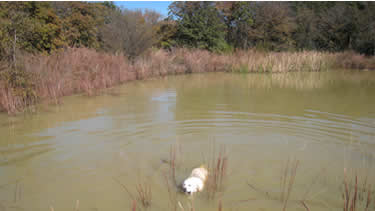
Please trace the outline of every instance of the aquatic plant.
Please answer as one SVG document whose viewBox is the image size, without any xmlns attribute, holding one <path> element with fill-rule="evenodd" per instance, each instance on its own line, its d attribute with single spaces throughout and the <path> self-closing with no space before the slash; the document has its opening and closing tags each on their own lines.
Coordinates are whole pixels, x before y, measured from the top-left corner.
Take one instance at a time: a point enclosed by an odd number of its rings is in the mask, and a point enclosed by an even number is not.
<svg viewBox="0 0 375 211">
<path fill-rule="evenodd" d="M 357 172 L 354 172 L 354 182 L 352 177 L 350 180 L 348 177 L 347 169 L 345 167 L 344 169 L 343 188 L 342 192 L 343 204 L 343 210 L 346 211 L 354 211 L 358 209 L 356 208 L 362 208 L 359 210 L 363 210 L 367 211 L 369 208 L 370 210 L 371 198 L 374 191 L 372 188 L 371 184 L 367 184 L 367 175 L 363 181 L 362 186 L 361 188 Z"/>
<path fill-rule="evenodd" d="M 176 145 L 174 145 L 170 147 L 170 158 L 169 163 L 170 177 L 172 178 L 173 184 L 177 185 L 176 178 L 176 174 L 175 176 L 176 168 Z"/>
<path fill-rule="evenodd" d="M 332 64 L 337 68 L 351 69 L 358 70 L 374 70 L 375 68 L 375 57 L 373 56 L 367 56 L 360 54 L 356 53 L 353 51 L 346 51 L 344 52 L 336 53 L 333 57 L 332 59 L 334 63 Z"/>
<path fill-rule="evenodd" d="M 165 173 L 164 175 L 164 179 L 167 189 L 169 199 L 170 207 L 171 205 L 171 210 L 176 211 L 177 209 L 177 205 L 181 206 L 181 203 L 177 201 L 177 189 L 171 184 L 167 175 Z"/>
<path fill-rule="evenodd" d="M 138 201 L 142 206 L 146 208 L 150 206 L 151 206 L 152 198 L 152 191 L 151 187 L 147 182 L 143 182 L 137 183 L 135 187 L 136 191 L 134 192 L 137 194 L 133 194 L 125 185 L 115 178 L 113 178 L 117 183 L 121 185 L 121 186 L 127 193 L 132 201 L 134 206 L 136 206 L 136 204 L 134 205 L 134 201 Z"/>
<path fill-rule="evenodd" d="M 132 205 L 131 209 L 132 211 L 136 211 L 137 209 L 137 204 L 136 200 L 134 200 L 132 201 Z"/>
<path fill-rule="evenodd" d="M 218 207 L 218 211 L 222 211 L 223 207 L 222 209 L 222 202 L 223 201 L 219 200 Z"/>
<path fill-rule="evenodd" d="M 280 199 L 283 203 L 283 211 L 285 211 L 287 206 L 288 201 L 290 197 L 290 195 L 292 191 L 295 180 L 296 175 L 299 162 L 300 161 L 296 160 L 292 161 L 290 167 L 289 165 L 290 161 L 289 157 L 288 160 L 285 166 L 284 171 L 280 179 L 281 183 L 281 194 Z M 287 182 L 288 180 L 288 184 Z"/>
<path fill-rule="evenodd" d="M 73 211 L 78 211 L 79 209 L 79 200 L 76 200 L 76 203 L 74 207 Z M 54 207 L 51 205 L 50 205 L 49 209 L 50 207 L 50 211 L 55 211 Z"/>
<path fill-rule="evenodd" d="M 309 208 L 303 200 L 301 200 L 301 203 L 306 210 L 309 211 L 311 210 Z"/>
<path fill-rule="evenodd" d="M 151 205 L 152 199 L 152 195 L 151 186 L 149 184 L 145 183 L 140 183 L 136 186 L 137 196 L 137 200 L 140 201 L 144 208 L 145 207 L 149 207 Z"/>
<path fill-rule="evenodd" d="M 297 169 L 300 161 L 295 159 L 291 161 L 289 157 L 286 163 L 283 167 L 280 176 L 280 195 L 278 196 L 274 193 L 269 192 L 258 188 L 254 185 L 247 181 L 247 185 L 254 191 L 259 193 L 269 200 L 276 200 L 281 202 L 283 207 L 282 211 L 286 211 L 287 205 L 290 200 L 290 196 L 292 192 L 294 186 L 295 180 L 297 173 Z M 242 200 L 239 202 L 247 202 L 252 200 L 256 200 L 253 198 L 251 198 L 246 200 Z M 304 201 L 304 200 L 299 201 L 305 206 L 307 207 L 307 206 Z"/>
<path fill-rule="evenodd" d="M 212 158 L 208 165 L 208 172 L 209 172 L 207 180 L 207 189 L 206 187 L 207 194 L 209 199 L 213 199 L 215 196 L 217 192 L 222 191 L 223 187 L 223 183 L 226 178 L 227 173 L 228 157 L 226 153 L 226 149 L 225 144 L 221 146 L 219 151 L 216 155 L 215 149 L 215 145 L 213 144 Z"/>
</svg>

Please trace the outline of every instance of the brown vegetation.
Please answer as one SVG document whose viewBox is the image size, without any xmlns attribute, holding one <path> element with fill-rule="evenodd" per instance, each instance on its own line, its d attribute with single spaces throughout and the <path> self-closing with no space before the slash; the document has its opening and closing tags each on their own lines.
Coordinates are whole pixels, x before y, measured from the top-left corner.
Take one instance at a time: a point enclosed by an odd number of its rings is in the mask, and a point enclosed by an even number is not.
<svg viewBox="0 0 375 211">
<path fill-rule="evenodd" d="M 145 207 L 149 207 L 151 204 L 152 199 L 152 195 L 151 186 L 149 184 L 145 183 L 144 184 L 140 183 L 136 186 L 137 194 L 137 200 L 140 201 L 144 208 Z"/>
<path fill-rule="evenodd" d="M 129 81 L 178 74 L 205 72 L 237 72 L 241 73 L 256 72 L 268 72 L 273 73 L 299 71 L 324 71 L 330 68 L 356 68 L 375 69 L 375 59 L 351 53 L 339 53 L 335 54 L 307 51 L 293 53 L 289 52 L 274 52 L 268 53 L 251 50 L 247 51 L 237 51 L 231 54 L 218 54 L 203 50 L 177 49 L 169 51 L 151 49 L 131 62 L 123 55 L 106 53 L 84 48 L 71 48 L 49 55 L 24 55 L 19 57 L 17 67 L 4 62 L 0 63 L 0 109 L 9 113 L 16 113 L 40 101 L 51 100 L 55 103 L 59 103 L 61 97 L 78 93 L 94 94 L 99 90 Z"/>
<path fill-rule="evenodd" d="M 209 174 L 207 180 L 207 191 L 208 197 L 209 199 L 213 199 L 215 197 L 216 193 L 223 190 L 223 183 L 225 179 L 227 174 L 228 158 L 227 154 L 226 153 L 225 147 L 224 145 L 220 147 L 220 150 L 218 154 L 215 153 L 215 146 L 213 146 L 213 152 L 211 161 L 209 163 L 208 170 Z"/>
<path fill-rule="evenodd" d="M 285 211 L 287 206 L 288 201 L 290 197 L 290 195 L 292 191 L 296 175 L 299 162 L 300 161 L 296 160 L 292 161 L 291 166 L 289 166 L 289 162 L 290 160 L 288 159 L 287 163 L 284 170 L 284 173 L 281 178 L 281 196 L 280 198 L 284 205 L 283 206 L 283 211 Z M 287 184 L 288 178 L 289 176 L 289 181 L 288 186 L 286 186 Z M 288 173 L 289 171 L 289 175 Z"/>
<path fill-rule="evenodd" d="M 347 52 L 336 53 L 335 56 L 335 66 L 339 68 L 349 69 L 362 70 L 375 70 L 375 57 L 373 56 L 370 57 L 356 53 L 353 51 L 345 51 Z"/>
<path fill-rule="evenodd" d="M 283 207 L 283 211 L 287 210 L 287 205 L 290 200 L 290 197 L 294 186 L 295 180 L 297 173 L 297 169 L 299 164 L 299 160 L 296 159 L 292 160 L 289 157 L 286 163 L 283 167 L 282 166 L 280 177 L 280 191 L 277 191 L 281 193 L 278 197 L 275 192 L 270 192 L 259 188 L 252 184 L 248 182 L 247 183 L 248 186 L 253 190 L 258 193 L 259 193 L 269 200 L 276 200 L 281 202 Z M 303 200 L 297 202 L 300 202 L 306 210 L 309 210 L 304 200 Z M 254 200 L 257 200 L 254 198 L 250 198 L 246 200 L 241 200 L 241 202 L 246 202 Z"/>
<path fill-rule="evenodd" d="M 366 210 L 371 209 L 370 207 L 371 201 L 372 203 L 371 198 L 374 191 L 372 189 L 371 184 L 368 184 L 367 177 L 367 176 L 364 178 L 362 186 L 362 188 L 360 184 L 358 175 L 355 171 L 353 178 L 352 179 L 348 179 L 347 170 L 348 169 L 344 168 L 343 191 L 342 190 L 343 206 L 343 210 L 346 211 L 354 211 L 358 209 L 356 208 L 360 208 L 360 210 Z M 354 177 L 354 182 L 353 180 Z"/>
<path fill-rule="evenodd" d="M 135 194 L 132 193 L 125 185 L 115 178 L 113 178 L 127 193 L 129 197 L 132 201 L 132 210 L 135 210 L 137 206 L 137 202 L 141 204 L 144 208 L 151 206 L 152 198 L 152 193 L 151 186 L 146 182 L 136 184 L 135 189 Z"/>
</svg>

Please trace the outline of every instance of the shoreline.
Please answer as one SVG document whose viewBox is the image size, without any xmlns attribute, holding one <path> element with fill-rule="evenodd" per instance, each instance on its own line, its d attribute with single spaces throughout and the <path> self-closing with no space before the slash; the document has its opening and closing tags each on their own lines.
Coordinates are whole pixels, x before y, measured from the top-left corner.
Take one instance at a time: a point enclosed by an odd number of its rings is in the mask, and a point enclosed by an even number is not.
<svg viewBox="0 0 375 211">
<path fill-rule="evenodd" d="M 352 52 L 332 53 L 310 51 L 294 52 L 262 52 L 253 50 L 243 51 L 238 51 L 228 54 L 220 54 L 202 50 L 181 48 L 170 51 L 151 49 L 143 55 L 131 61 L 121 54 L 117 55 L 97 51 L 85 48 L 71 48 L 49 55 L 23 55 L 16 68 L 4 65 L 0 74 L 0 112 L 6 112 L 12 114 L 23 112 L 30 106 L 47 101 L 57 104 L 61 101 L 61 97 L 82 93 L 91 96 L 103 89 L 113 87 L 130 81 L 161 77 L 172 75 L 212 72 L 255 73 L 317 72 L 326 71 L 332 69 L 344 69 L 360 71 L 371 71 L 374 61 L 374 57 L 367 58 Z"/>
</svg>

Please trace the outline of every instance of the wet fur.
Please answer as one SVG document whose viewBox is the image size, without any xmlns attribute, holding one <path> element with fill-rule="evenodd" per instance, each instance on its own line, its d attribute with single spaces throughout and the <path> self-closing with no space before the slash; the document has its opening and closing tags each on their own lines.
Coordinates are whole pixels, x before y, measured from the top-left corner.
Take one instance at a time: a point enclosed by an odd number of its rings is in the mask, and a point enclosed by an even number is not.
<svg viewBox="0 0 375 211">
<path fill-rule="evenodd" d="M 188 178 L 184 180 L 184 181 L 182 184 L 182 189 L 185 193 L 190 194 L 191 194 L 202 191 L 204 187 L 205 182 L 207 178 L 208 173 L 207 169 L 203 167 L 199 167 L 192 170 L 192 172 Z"/>
</svg>

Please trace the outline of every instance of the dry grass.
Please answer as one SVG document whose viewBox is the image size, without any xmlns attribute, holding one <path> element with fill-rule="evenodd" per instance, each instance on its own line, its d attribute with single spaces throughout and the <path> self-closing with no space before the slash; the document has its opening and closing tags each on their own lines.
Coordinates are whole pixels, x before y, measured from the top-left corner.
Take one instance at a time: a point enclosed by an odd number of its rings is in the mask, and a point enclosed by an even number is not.
<svg viewBox="0 0 375 211">
<path fill-rule="evenodd" d="M 372 202 L 371 198 L 374 193 L 374 189 L 373 191 L 371 184 L 367 184 L 367 175 L 364 180 L 363 180 L 362 187 L 361 187 L 357 173 L 355 172 L 353 177 L 352 178 L 348 178 L 347 168 L 344 168 L 343 191 L 342 190 L 343 206 L 343 210 L 346 211 L 364 210 L 366 211 L 372 208 L 370 206 Z"/>
<path fill-rule="evenodd" d="M 283 203 L 283 211 L 285 211 L 292 191 L 295 180 L 296 174 L 297 174 L 297 170 L 299 163 L 299 161 L 297 160 L 292 161 L 291 164 L 290 163 L 290 159 L 288 159 L 286 166 L 285 164 L 284 172 L 281 177 L 281 194 L 280 199 Z"/>
<path fill-rule="evenodd" d="M 247 51 L 239 51 L 232 55 L 231 58 L 233 66 L 232 67 L 232 72 L 240 72 L 244 73 L 253 72 L 267 72 L 272 73 L 291 72 L 306 71 L 311 72 L 324 71 L 328 69 L 330 65 L 330 54 L 326 53 L 307 51 L 291 53 L 289 52 L 279 52 L 269 53 L 259 52 L 252 50 Z"/>
<path fill-rule="evenodd" d="M 215 151 L 215 147 L 213 144 L 213 147 L 212 158 L 208 165 L 208 173 L 209 171 L 207 182 L 206 181 L 207 185 L 206 191 L 207 189 L 208 198 L 211 199 L 215 198 L 216 193 L 223 190 L 223 185 L 226 178 L 227 173 L 228 161 L 228 157 L 226 153 L 226 149 L 224 145 L 220 147 L 218 154 Z"/>
<path fill-rule="evenodd" d="M 171 184 L 167 175 L 164 175 L 165 182 L 167 189 L 169 198 L 169 202 L 171 207 L 170 208 L 171 210 L 176 211 L 177 209 L 177 205 L 182 206 L 180 202 L 177 201 L 177 191 L 176 186 Z"/>
<path fill-rule="evenodd" d="M 137 199 L 143 206 L 144 207 L 149 207 L 151 205 L 152 199 L 152 195 L 151 186 L 146 183 L 142 184 L 143 183 L 139 183 L 136 187 L 137 195 Z"/>
<path fill-rule="evenodd" d="M 276 200 L 281 202 L 283 207 L 282 210 L 285 211 L 290 200 L 291 193 L 292 193 L 295 180 L 297 173 L 297 169 L 300 161 L 295 159 L 291 161 L 289 157 L 286 163 L 283 167 L 281 172 L 280 181 L 280 195 L 277 195 L 276 193 L 263 190 L 248 182 L 247 183 L 247 184 L 250 188 L 256 192 L 261 194 L 262 195 L 268 200 Z M 302 204 L 305 209 L 309 210 L 309 209 L 303 199 L 299 201 Z M 250 198 L 245 200 L 241 200 L 240 202 L 247 202 L 252 201 L 257 199 L 255 198 Z M 295 199 L 294 202 L 296 202 L 296 201 Z"/>
<path fill-rule="evenodd" d="M 76 200 L 76 203 L 74 207 L 73 211 L 78 211 L 79 209 L 79 200 Z M 55 211 L 54 207 L 51 205 L 50 205 L 49 209 L 50 207 L 50 211 Z"/>
<path fill-rule="evenodd" d="M 218 209 L 218 211 L 222 211 L 223 210 L 222 206 L 222 202 L 223 201 L 219 200 Z"/>
<path fill-rule="evenodd" d="M 183 211 L 185 209 L 184 208 L 181 202 L 177 200 L 179 190 L 179 186 L 177 183 L 176 176 L 177 156 L 181 153 L 181 149 L 179 144 L 178 142 L 176 143 L 171 145 L 170 148 L 169 155 L 169 159 L 167 160 L 162 159 L 162 162 L 168 164 L 168 170 L 162 174 L 163 176 L 168 195 L 169 201 L 169 209 L 172 210 L 176 211 L 179 206 Z"/>
<path fill-rule="evenodd" d="M 354 52 L 355 51 L 348 51 L 344 52 L 335 54 L 334 63 L 334 65 L 338 68 L 348 69 L 365 70 L 375 70 L 375 56 L 368 57 Z"/>
<path fill-rule="evenodd" d="M 134 211 L 138 210 L 137 209 L 137 204 L 136 200 L 133 200 L 132 202 L 132 206 L 131 210 Z"/>
<path fill-rule="evenodd" d="M 174 145 L 170 147 L 170 153 L 169 166 L 170 178 L 171 178 L 174 185 L 177 185 L 176 176 L 175 171 L 176 173 L 176 147 L 178 146 Z"/>
<path fill-rule="evenodd" d="M 306 71 L 324 71 L 334 66 L 338 67 L 362 69 L 375 69 L 374 57 L 369 58 L 353 53 L 342 53 L 334 54 L 310 51 L 296 52 L 259 52 L 254 50 L 242 51 L 237 51 L 231 54 L 217 54 L 203 50 L 179 49 L 169 51 L 151 49 L 133 61 L 128 61 L 125 56 L 106 53 L 84 48 L 71 48 L 48 55 L 24 55 L 20 57 L 18 72 L 5 62 L 0 62 L 0 109 L 12 113 L 23 111 L 27 107 L 41 101 L 51 101 L 59 104 L 62 96 L 71 95 L 77 93 L 85 93 L 89 95 L 94 95 L 100 90 L 130 81 L 177 74 L 209 72 L 237 72 L 241 73 L 258 72 L 268 72 L 272 73 Z"/>
<path fill-rule="evenodd" d="M 302 206 L 308 211 L 310 211 L 309 207 L 308 207 L 304 201 L 301 201 Z"/>
<path fill-rule="evenodd" d="M 135 79 L 135 74 L 130 64 L 123 55 L 114 55 L 97 52 L 93 50 L 82 48 L 77 49 L 70 49 L 50 55 L 33 55 L 23 56 L 21 61 L 20 68 L 22 68 L 22 74 L 14 75 L 14 69 L 0 77 L 0 110 L 4 110 L 10 113 L 21 111 L 28 105 L 36 103 L 24 97 L 25 93 L 29 88 L 36 95 L 38 100 L 51 100 L 55 103 L 60 103 L 60 97 L 84 92 L 90 95 L 95 94 L 98 90 L 106 88 Z M 27 81 L 33 83 L 29 85 L 22 83 L 14 84 L 9 81 Z"/>
<path fill-rule="evenodd" d="M 132 209 L 136 209 L 137 203 L 137 202 L 141 204 L 144 208 L 147 208 L 151 206 L 152 200 L 152 190 L 150 185 L 146 182 L 136 184 L 135 189 L 135 194 L 130 191 L 125 185 L 115 178 L 112 178 L 126 191 L 133 203 L 132 205 Z"/>
</svg>

